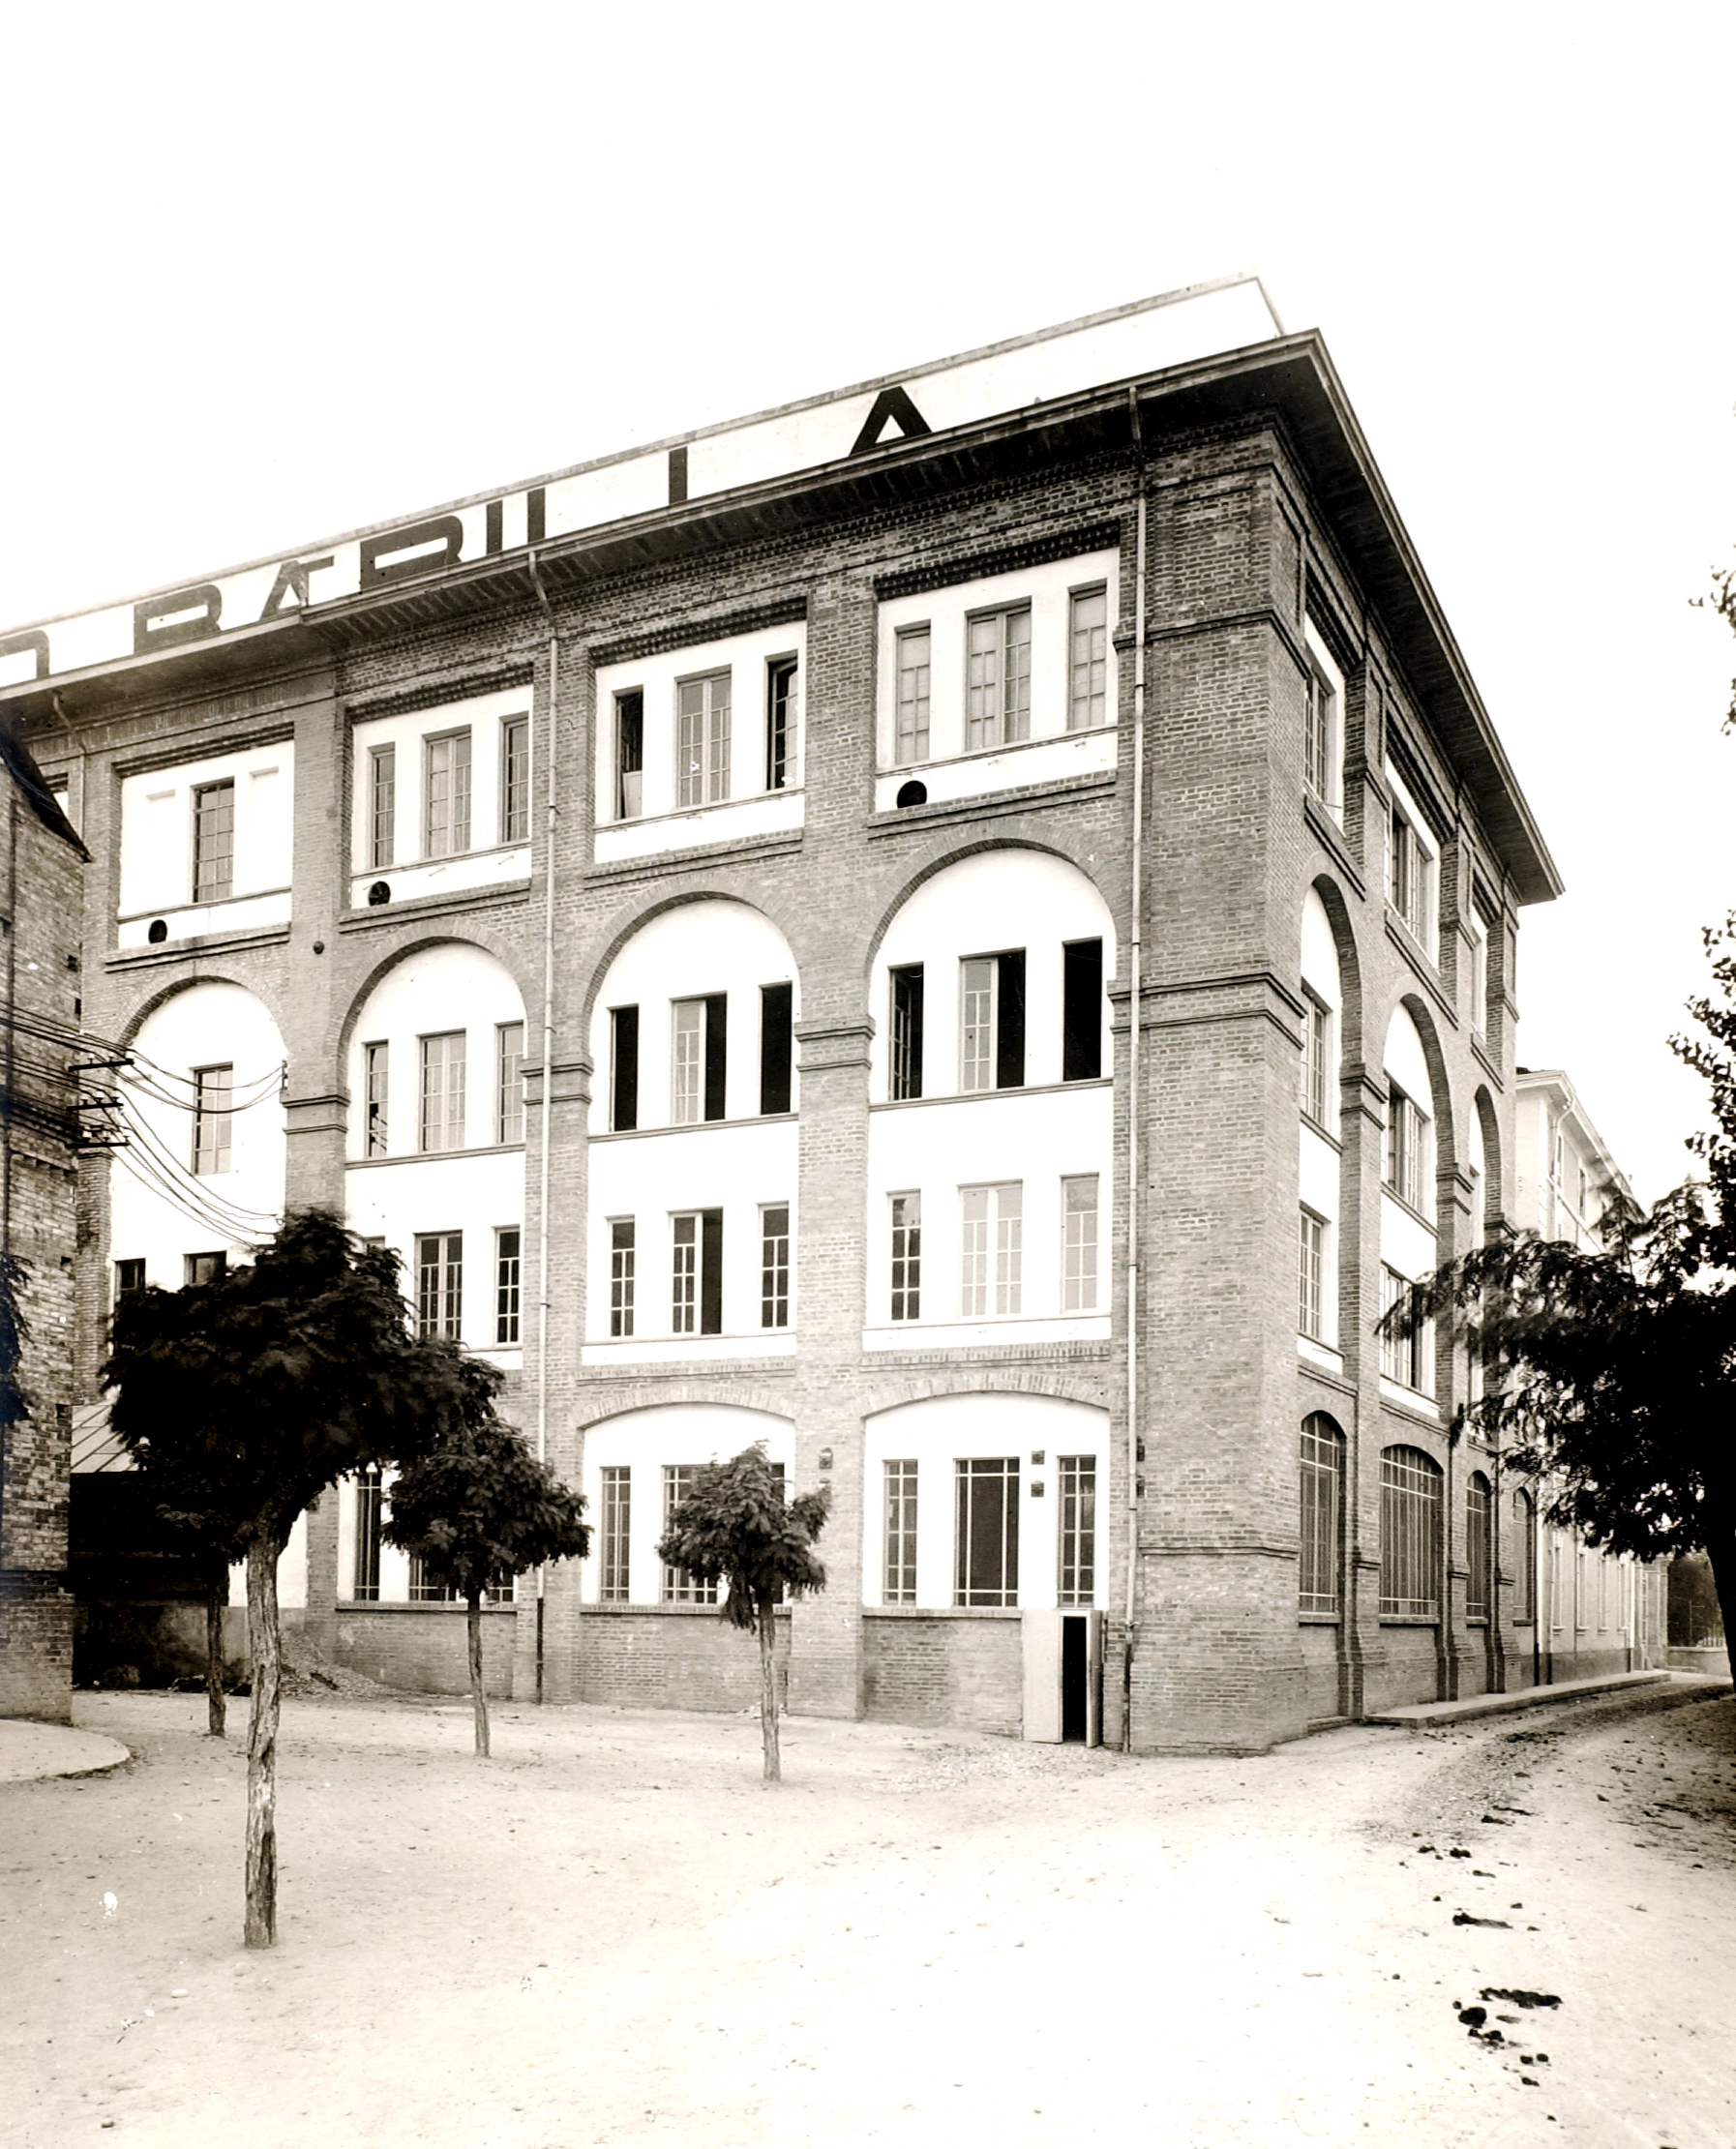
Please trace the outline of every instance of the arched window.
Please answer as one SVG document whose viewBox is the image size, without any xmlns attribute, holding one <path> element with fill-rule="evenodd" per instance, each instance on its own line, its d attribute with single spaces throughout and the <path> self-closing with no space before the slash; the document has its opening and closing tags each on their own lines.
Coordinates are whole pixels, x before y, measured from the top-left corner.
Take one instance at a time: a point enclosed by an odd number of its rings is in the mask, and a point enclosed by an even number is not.
<svg viewBox="0 0 1736 2149">
<path fill-rule="evenodd" d="M 1383 1450 L 1381 1479 L 1381 1616 L 1439 1618 L 1441 1530 L 1443 1507 L 1443 1475 L 1439 1466 L 1421 1449 L 1399 1446 Z"/>
<path fill-rule="evenodd" d="M 1537 1616 L 1536 1593 L 1537 1564 L 1535 1503 L 1527 1492 L 1520 1490 L 1513 1493 L 1512 1503 L 1514 1582 L 1513 1620 L 1520 1625 L 1534 1623 Z"/>
<path fill-rule="evenodd" d="M 1300 1443 L 1300 1516 L 1299 1612 L 1336 1614 L 1341 1610 L 1341 1523 L 1346 1438 L 1330 1418 L 1316 1412 L 1302 1421 Z"/>
<path fill-rule="evenodd" d="M 1467 1619 L 1486 1621 L 1492 1616 L 1492 1492 L 1489 1479 L 1482 1472 L 1472 1472 L 1466 1484 Z"/>
</svg>

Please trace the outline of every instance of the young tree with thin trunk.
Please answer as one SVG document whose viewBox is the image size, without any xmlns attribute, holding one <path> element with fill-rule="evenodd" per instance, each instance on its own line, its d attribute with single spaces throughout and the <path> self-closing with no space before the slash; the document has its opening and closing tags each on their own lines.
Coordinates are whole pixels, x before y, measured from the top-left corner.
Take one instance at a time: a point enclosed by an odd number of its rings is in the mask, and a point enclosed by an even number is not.
<svg viewBox="0 0 1736 2149">
<path fill-rule="evenodd" d="M 413 1339 L 390 1251 L 362 1246 L 331 1212 L 312 1209 L 292 1215 L 249 1265 L 206 1285 L 128 1293 L 116 1308 L 103 1382 L 113 1390 L 110 1420 L 135 1462 L 174 1495 L 163 1503 L 195 1523 L 220 1519 L 246 1560 L 252 1682 L 246 1853 L 246 1945 L 268 1947 L 276 1938 L 275 1763 L 283 1675 L 276 1567 L 296 1518 L 325 1489 L 361 1467 L 408 1459 L 437 1436 L 464 1399 L 462 1360 L 452 1343 Z"/>
<path fill-rule="evenodd" d="M 729 1592 L 720 1609 L 723 1620 L 744 1631 L 757 1632 L 760 1644 L 763 1780 L 782 1780 L 774 1656 L 775 1607 L 780 1600 L 819 1593 L 825 1585 L 825 1570 L 813 1550 L 830 1508 L 829 1487 L 787 1500 L 781 1472 L 769 1462 L 763 1446 L 755 1445 L 726 1462 L 701 1467 L 687 1495 L 674 1508 L 657 1553 L 662 1560 L 705 1584 L 726 1584 Z"/>
<path fill-rule="evenodd" d="M 591 1533 L 583 1519 L 584 1497 L 573 1493 L 529 1448 L 521 1433 L 498 1417 L 494 1400 L 503 1380 L 496 1368 L 479 1359 L 465 1359 L 461 1370 L 465 1397 L 435 1443 L 401 1472 L 388 1490 L 389 1509 L 381 1528 L 382 1538 L 418 1557 L 429 1579 L 457 1592 L 466 1603 L 467 1655 L 477 1757 L 490 1755 L 490 1728 L 484 1679 L 481 1608 L 484 1595 L 526 1571 L 562 1559 L 585 1557 Z"/>
</svg>

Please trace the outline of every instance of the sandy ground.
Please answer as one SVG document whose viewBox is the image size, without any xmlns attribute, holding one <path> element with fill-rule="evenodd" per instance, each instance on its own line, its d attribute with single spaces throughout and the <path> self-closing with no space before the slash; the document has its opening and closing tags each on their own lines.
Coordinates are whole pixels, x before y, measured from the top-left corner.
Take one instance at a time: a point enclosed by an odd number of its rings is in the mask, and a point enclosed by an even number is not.
<svg viewBox="0 0 1736 2149">
<path fill-rule="evenodd" d="M 0 2141 L 23 2149 L 113 2141 L 134 2148 L 593 2149 L 593 2145 L 1055 2145 L 1222 2149 L 1237 2144 L 1601 2145 L 1730 2149 L 1736 2135 L 1736 1703 L 1590 1703 L 1427 1736 L 1366 1727 L 1324 1735 L 1257 1760 L 1148 1760 L 873 1725 L 788 1722 L 783 1788 L 761 1787 L 756 1719 L 589 1709 L 499 1708 L 493 1763 L 470 1758 L 467 1710 L 445 1701 L 291 1701 L 281 1752 L 281 1945 L 253 1955 L 240 1948 L 243 1746 L 205 1739 L 196 1696 L 82 1694 L 78 1721 L 136 1750 L 114 1776 L 0 1787 Z M 1482 1998 L 1484 1986 L 1559 1996 L 1556 2008 Z"/>
</svg>

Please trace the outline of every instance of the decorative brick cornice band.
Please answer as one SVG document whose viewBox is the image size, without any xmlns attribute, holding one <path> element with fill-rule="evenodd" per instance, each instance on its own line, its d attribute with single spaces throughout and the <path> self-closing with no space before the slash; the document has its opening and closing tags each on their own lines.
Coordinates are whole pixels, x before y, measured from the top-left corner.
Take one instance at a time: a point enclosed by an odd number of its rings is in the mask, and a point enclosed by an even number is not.
<svg viewBox="0 0 1736 2149">
<path fill-rule="evenodd" d="M 531 684 L 534 678 L 534 663 L 527 656 L 481 672 L 472 672 L 426 682 L 411 689 L 387 695 L 344 700 L 346 712 L 352 722 L 407 713 Z"/>
<path fill-rule="evenodd" d="M 1034 539 L 1003 550 L 894 571 L 875 578 L 873 587 L 876 598 L 883 601 L 1018 570 L 1121 546 L 1122 522 L 1117 519 Z"/>
<path fill-rule="evenodd" d="M 688 616 L 657 628 L 594 645 L 589 652 L 593 667 L 635 661 L 674 649 L 735 637 L 776 625 L 805 621 L 809 608 L 805 593 L 788 594 L 723 613 Z"/>
</svg>

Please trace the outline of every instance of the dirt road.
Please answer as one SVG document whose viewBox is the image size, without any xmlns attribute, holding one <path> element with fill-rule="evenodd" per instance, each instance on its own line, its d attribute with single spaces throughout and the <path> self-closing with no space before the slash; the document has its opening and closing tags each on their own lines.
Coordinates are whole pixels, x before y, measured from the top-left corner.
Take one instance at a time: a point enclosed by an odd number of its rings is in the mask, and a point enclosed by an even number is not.
<svg viewBox="0 0 1736 2149">
<path fill-rule="evenodd" d="M 290 1702 L 282 1747 L 280 1947 L 253 1955 L 240 1949 L 243 1746 L 199 1737 L 203 1703 L 170 1695 L 80 1695 L 78 1721 L 129 1743 L 139 1758 L 111 1777 L 0 1786 L 0 2138 L 12 2149 L 112 2143 L 134 2149 L 532 2149 L 767 2144 L 1220 2149 L 1301 2143 L 1728 2149 L 1736 2142 L 1736 1704 L 1588 1704 L 1425 1737 L 1367 1727 L 1324 1735 L 1258 1760 L 1147 1760 L 855 1723 L 789 1722 L 783 1789 L 759 1784 L 756 1719 L 585 1709 L 500 1709 L 492 1764 L 471 1760 L 466 1708 L 419 1700 Z"/>
</svg>

